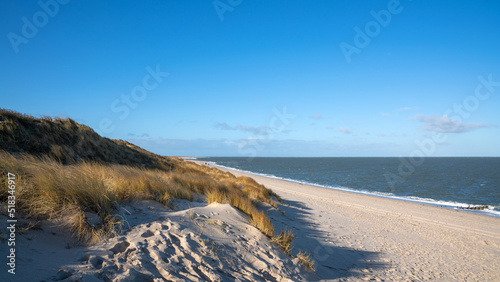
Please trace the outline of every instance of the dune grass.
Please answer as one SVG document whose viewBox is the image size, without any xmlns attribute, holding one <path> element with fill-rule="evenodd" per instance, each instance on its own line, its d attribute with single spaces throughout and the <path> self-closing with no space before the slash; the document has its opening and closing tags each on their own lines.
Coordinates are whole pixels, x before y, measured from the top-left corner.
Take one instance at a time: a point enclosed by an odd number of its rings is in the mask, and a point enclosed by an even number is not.
<svg viewBox="0 0 500 282">
<path fill-rule="evenodd" d="M 9 172 L 16 172 L 16 203 L 18 212 L 28 219 L 37 220 L 53 220 L 72 233 L 74 237 L 84 244 L 91 244 L 116 235 L 119 231 L 123 220 L 116 215 L 119 205 L 137 199 L 154 200 L 166 205 L 173 199 L 185 199 L 191 201 L 196 194 L 204 196 L 208 203 L 216 202 L 230 204 L 248 216 L 251 224 L 267 236 L 287 254 L 291 256 L 292 242 L 295 237 L 291 231 L 286 229 L 277 235 L 268 216 L 257 208 L 256 204 L 266 197 L 270 200 L 262 201 L 275 203 L 270 197 L 275 193 L 246 177 L 235 177 L 228 173 L 217 172 L 215 176 L 208 175 L 202 170 L 195 173 L 196 165 L 188 164 L 188 173 L 147 169 L 114 164 L 106 165 L 93 162 L 82 162 L 71 165 L 63 165 L 59 162 L 48 157 L 35 157 L 31 155 L 14 155 L 0 150 L 0 174 L 5 175 Z M 100 218 L 100 222 L 94 225 L 90 224 L 86 213 L 94 213 Z M 8 196 L 7 189 L 1 189 L 0 194 L 0 201 L 6 202 Z M 299 257 L 307 268 L 309 257 L 299 252 Z"/>
<path fill-rule="evenodd" d="M 292 246 L 292 242 L 295 237 L 295 236 L 292 231 L 285 228 L 283 231 L 272 238 L 271 241 L 279 246 L 285 253 L 289 255 L 291 254 Z"/>
<path fill-rule="evenodd" d="M 63 164 L 75 164 L 81 161 L 91 161 L 112 164 L 120 164 L 132 166 L 166 170 L 172 170 L 181 160 L 177 158 L 159 156 L 154 154 L 123 140 L 114 140 L 102 137 L 89 127 L 78 123 L 71 119 L 46 117 L 39 118 L 0 108 L 0 149 L 9 152 L 20 152 L 38 156 L 47 156 Z"/>
<path fill-rule="evenodd" d="M 315 271 L 314 266 L 314 262 L 311 258 L 310 254 L 306 252 L 302 252 L 300 249 L 298 253 L 296 256 L 299 260 L 308 270 L 313 272 Z"/>
<path fill-rule="evenodd" d="M 118 165 L 107 165 L 89 162 L 83 162 L 72 165 L 63 165 L 48 157 L 40 158 L 29 155 L 17 157 L 2 151 L 0 155 L 0 173 L 15 172 L 19 176 L 16 194 L 17 204 L 20 211 L 30 218 L 39 219 L 58 219 L 64 222 L 79 240 L 86 242 L 97 242 L 108 235 L 112 236 L 118 223 L 114 214 L 120 204 L 135 199 L 145 199 L 154 200 L 167 205 L 171 199 L 181 199 L 192 200 L 195 194 L 205 196 L 208 202 L 228 203 L 249 216 L 253 225 L 269 237 L 273 236 L 274 229 L 268 217 L 257 209 L 254 201 L 269 195 L 269 191 L 259 186 L 255 187 L 240 182 L 248 182 L 248 179 L 233 177 L 233 183 L 229 174 L 219 174 L 220 180 L 202 172 L 180 173 L 173 171 L 155 170 Z M 96 227 L 86 223 L 86 212 L 96 213 L 100 218 L 102 223 Z M 3 202 L 7 199 L 6 189 L 1 191 L 0 197 Z"/>
<path fill-rule="evenodd" d="M 278 208 L 277 202 L 282 202 L 280 197 L 272 191 L 248 177 L 236 177 L 230 173 L 211 167 L 203 166 L 176 158 L 155 155 L 125 141 L 102 138 L 90 128 L 68 119 L 45 117 L 40 119 L 6 110 L 0 108 L 0 173 L 3 182 L 7 180 L 4 176 L 9 172 L 16 174 L 16 209 L 19 215 L 35 221 L 49 219 L 59 223 L 63 229 L 68 230 L 82 243 L 91 244 L 119 234 L 123 219 L 116 215 L 119 205 L 137 199 L 154 200 L 167 205 L 174 199 L 185 199 L 191 201 L 197 195 L 204 197 L 208 203 L 216 202 L 230 204 L 248 216 L 251 224 L 267 236 L 289 255 L 294 235 L 287 229 L 277 235 L 268 216 L 258 209 L 258 205 L 265 203 Z M 0 189 L 0 201 L 6 203 L 8 195 L 8 189 Z M 89 223 L 88 213 L 96 214 L 99 218 L 99 223 Z M 300 253 L 303 258 L 309 258 Z"/>
</svg>

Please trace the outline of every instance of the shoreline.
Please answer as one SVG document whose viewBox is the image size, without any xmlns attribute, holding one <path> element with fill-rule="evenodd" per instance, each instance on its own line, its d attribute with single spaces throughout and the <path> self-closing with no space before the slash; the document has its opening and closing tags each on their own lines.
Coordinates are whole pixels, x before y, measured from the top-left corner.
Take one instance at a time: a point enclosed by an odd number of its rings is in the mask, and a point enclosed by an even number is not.
<svg viewBox="0 0 500 282">
<path fill-rule="evenodd" d="M 500 255 L 500 218 L 477 213 L 438 207 L 432 205 L 325 188 L 281 180 L 215 166 L 220 169 L 228 171 L 237 176 L 249 176 L 281 196 L 286 204 L 281 206 L 285 214 L 268 210 L 271 219 L 275 225 L 289 226 L 296 234 L 295 244 L 298 249 L 309 251 L 315 261 L 319 280 L 343 280 L 353 281 L 374 279 L 393 280 L 415 279 L 420 280 L 465 280 L 488 281 L 500 280 L 500 267 L 495 263 Z M 207 162 L 197 161 L 201 165 Z"/>
<path fill-rule="evenodd" d="M 477 210 L 472 207 L 481 207 L 484 205 L 477 205 L 465 203 L 453 202 L 428 198 L 401 196 L 395 195 L 391 193 L 387 193 L 372 191 L 357 190 L 352 188 L 336 187 L 292 179 L 285 178 L 273 175 L 267 175 L 265 174 L 242 170 L 217 164 L 213 162 L 202 161 L 195 157 L 192 159 L 185 159 L 185 160 L 194 162 L 200 165 L 208 165 L 224 170 L 242 172 L 254 176 L 258 176 L 293 183 L 315 187 L 322 189 L 326 189 L 376 197 L 400 201 L 422 204 L 442 208 L 463 212 L 500 218 L 500 211 L 486 209 Z M 491 207 L 491 204 L 486 206 Z"/>
</svg>

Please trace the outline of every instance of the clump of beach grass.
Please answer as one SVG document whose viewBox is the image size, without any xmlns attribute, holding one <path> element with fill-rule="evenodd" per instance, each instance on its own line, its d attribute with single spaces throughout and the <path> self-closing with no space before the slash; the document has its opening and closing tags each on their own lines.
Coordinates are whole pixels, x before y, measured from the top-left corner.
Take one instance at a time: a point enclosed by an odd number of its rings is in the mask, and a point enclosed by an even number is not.
<svg viewBox="0 0 500 282">
<path fill-rule="evenodd" d="M 282 232 L 278 234 L 271 239 L 272 242 L 276 244 L 288 255 L 290 255 L 292 248 L 292 242 L 295 237 L 295 236 L 292 231 L 286 228 L 282 231 Z"/>
<path fill-rule="evenodd" d="M 315 271 L 314 266 L 314 262 L 311 258 L 310 254 L 306 252 L 302 252 L 300 249 L 298 253 L 296 256 L 299 260 L 308 270 L 313 272 Z"/>
</svg>

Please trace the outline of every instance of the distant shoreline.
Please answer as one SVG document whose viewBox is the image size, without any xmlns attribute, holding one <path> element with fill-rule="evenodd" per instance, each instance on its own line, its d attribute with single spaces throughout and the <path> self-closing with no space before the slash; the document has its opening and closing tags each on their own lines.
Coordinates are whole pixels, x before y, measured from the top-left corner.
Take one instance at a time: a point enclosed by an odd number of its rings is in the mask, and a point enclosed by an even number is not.
<svg viewBox="0 0 500 282">
<path fill-rule="evenodd" d="M 407 202 L 422 204 L 458 211 L 500 218 L 500 211 L 489 209 L 485 209 L 484 210 L 484 205 L 473 205 L 469 203 L 459 202 L 453 202 L 429 198 L 424 198 L 413 196 L 402 196 L 374 191 L 366 191 L 343 187 L 336 187 L 294 179 L 285 178 L 273 175 L 264 174 L 246 170 L 243 170 L 214 163 L 202 160 L 209 157 L 191 157 L 191 159 L 185 159 L 190 161 L 194 161 L 200 164 L 205 163 L 212 165 L 220 169 L 224 169 L 238 171 L 257 176 L 267 177 L 273 179 L 281 180 L 289 182 L 312 186 L 324 189 L 334 190 L 383 198 Z M 483 209 L 474 209 L 474 207 L 483 208 Z"/>
<path fill-rule="evenodd" d="M 431 279 L 439 279 L 489 281 L 499 279 L 500 267 L 495 263 L 500 247 L 500 218 L 477 213 L 438 207 L 430 205 L 332 189 L 281 180 L 250 173 L 217 167 L 238 176 L 248 176 L 271 189 L 289 204 L 289 209 L 299 211 L 294 217 L 292 212 L 285 210 L 285 214 L 291 216 L 286 224 L 294 229 L 297 235 L 295 242 L 298 248 L 310 250 L 317 264 L 317 274 L 324 279 L 328 279 L 332 268 L 337 269 L 347 268 L 346 263 L 362 268 L 367 267 L 361 261 L 350 262 L 350 257 L 328 256 L 324 255 L 324 251 L 331 244 L 337 248 L 351 248 L 377 254 L 368 265 L 388 265 L 379 269 L 369 269 L 367 273 L 372 274 L 376 277 L 389 280 L 403 280 L 409 278 L 420 280 Z M 199 164 L 206 165 L 204 161 L 195 161 Z M 311 240 L 311 232 L 317 235 Z M 350 256 L 351 250 L 344 255 Z"/>
</svg>

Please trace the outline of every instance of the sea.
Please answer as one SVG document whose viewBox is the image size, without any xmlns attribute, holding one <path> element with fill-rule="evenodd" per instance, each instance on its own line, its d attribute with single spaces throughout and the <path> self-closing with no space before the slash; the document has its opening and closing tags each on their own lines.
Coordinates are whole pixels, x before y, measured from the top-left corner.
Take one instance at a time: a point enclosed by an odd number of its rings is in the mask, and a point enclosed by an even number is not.
<svg viewBox="0 0 500 282">
<path fill-rule="evenodd" d="M 500 217 L 500 157 L 432 157 L 419 159 L 384 157 L 327 157 L 323 158 L 259 157 L 252 158 L 244 157 L 209 157 L 196 159 L 224 168 L 229 168 L 263 176 L 299 183 L 313 185 L 321 187 L 421 203 L 493 216 Z M 482 208 L 477 210 L 471 208 Z"/>
</svg>

